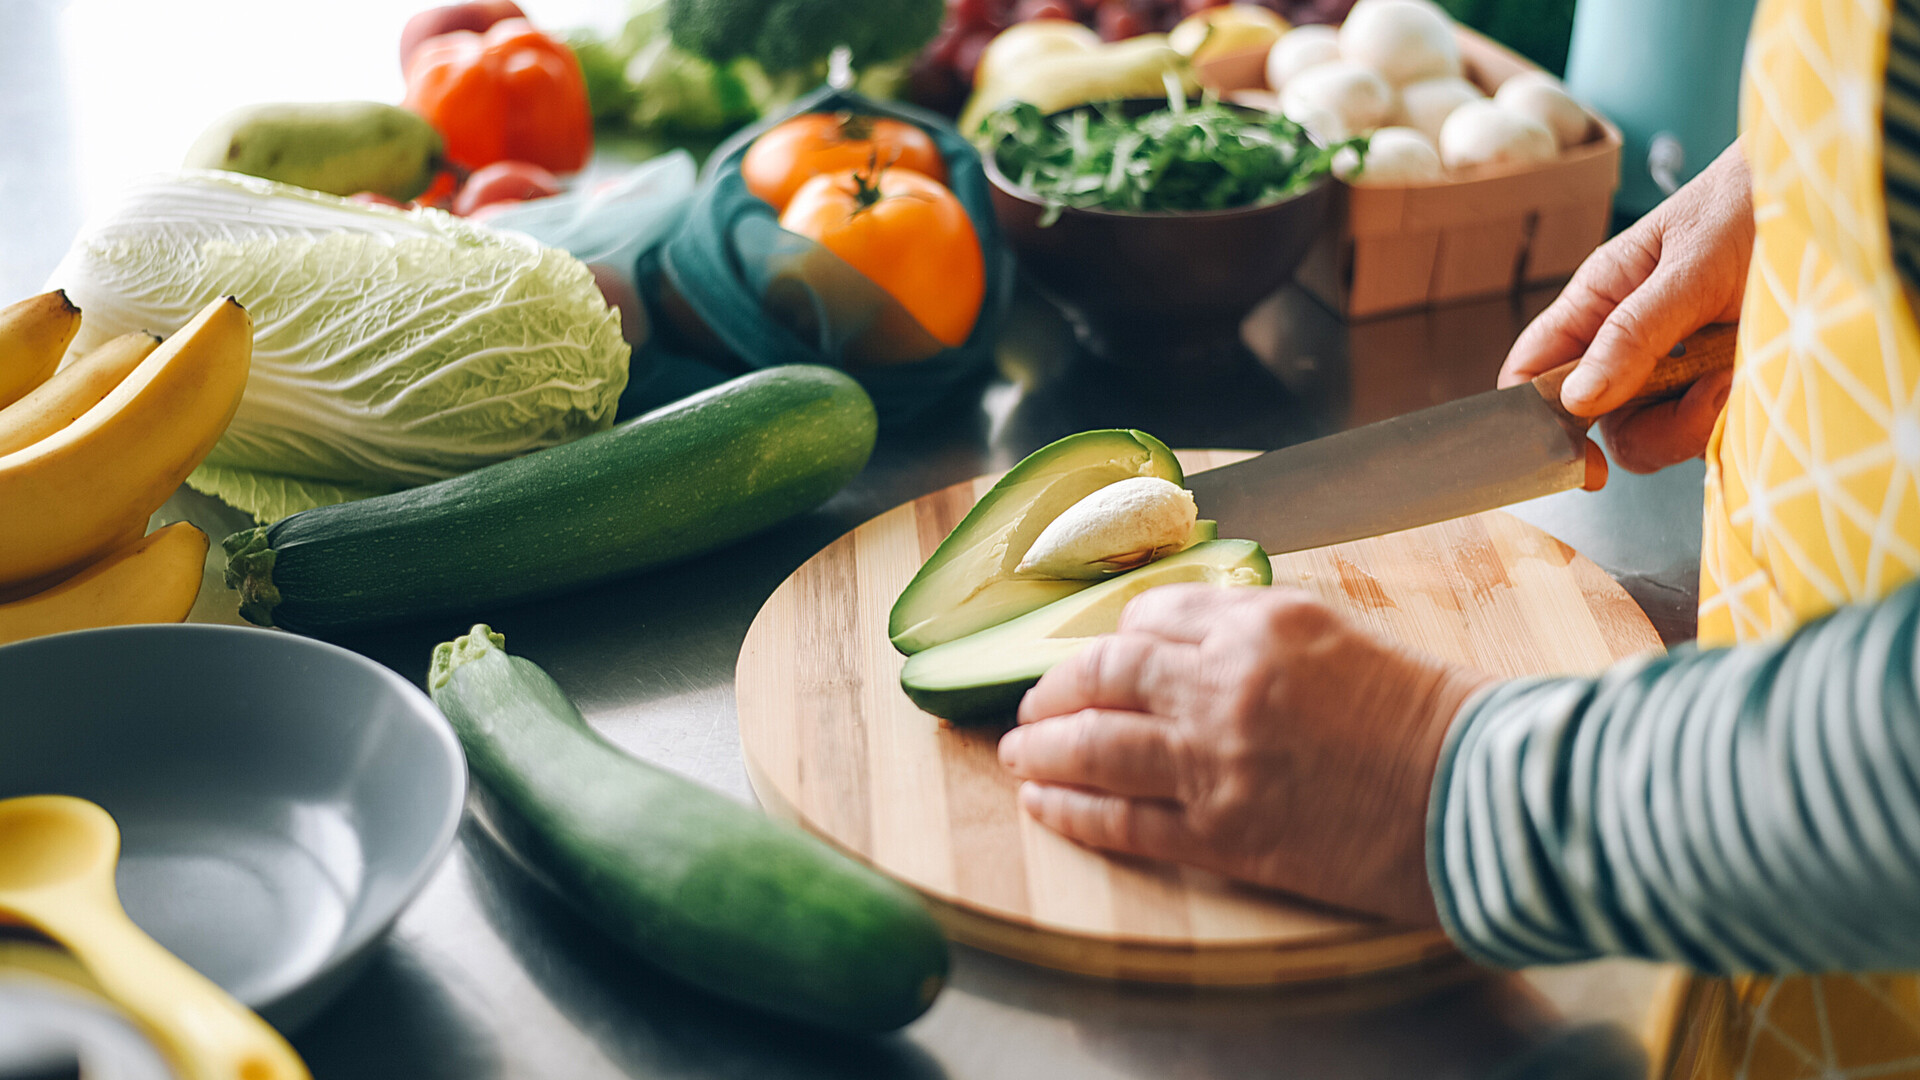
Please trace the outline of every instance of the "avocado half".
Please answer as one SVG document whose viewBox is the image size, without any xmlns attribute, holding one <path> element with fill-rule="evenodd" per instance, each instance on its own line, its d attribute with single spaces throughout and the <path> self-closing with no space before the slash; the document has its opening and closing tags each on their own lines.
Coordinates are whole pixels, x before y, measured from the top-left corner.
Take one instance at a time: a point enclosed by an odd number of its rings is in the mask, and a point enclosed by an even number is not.
<svg viewBox="0 0 1920 1080">
<path fill-rule="evenodd" d="M 904 664 L 900 685 L 919 708 L 958 724 L 1002 721 L 1012 717 L 1022 696 L 1055 664 L 1085 646 L 1093 637 L 1116 631 L 1122 609 L 1134 596 L 1157 586 L 1186 582 L 1202 582 L 1222 586 L 1265 586 L 1271 584 L 1271 567 L 1266 553 L 1253 540 L 1209 540 L 1134 570 L 1109 579 L 1006 622 L 914 654 Z"/>
<path fill-rule="evenodd" d="M 1183 472 L 1171 449 L 1149 434 L 1132 429 L 1105 429 L 1074 434 L 1036 450 L 1003 476 L 950 533 L 898 597 L 889 618 L 889 635 L 896 649 L 908 655 L 955 640 L 1018 617 L 1093 586 L 1095 581 L 1018 577 L 1015 570 L 1041 532 L 1064 511 L 1101 487 L 1135 476 L 1153 476 L 1183 485 Z"/>
</svg>

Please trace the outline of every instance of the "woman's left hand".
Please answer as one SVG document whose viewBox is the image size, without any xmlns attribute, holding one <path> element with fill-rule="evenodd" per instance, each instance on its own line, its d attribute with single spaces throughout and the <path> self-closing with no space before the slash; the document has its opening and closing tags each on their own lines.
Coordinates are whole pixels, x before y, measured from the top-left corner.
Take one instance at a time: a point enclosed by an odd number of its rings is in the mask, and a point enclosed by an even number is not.
<svg viewBox="0 0 1920 1080">
<path fill-rule="evenodd" d="M 1021 804 L 1044 825 L 1091 847 L 1191 864 L 1226 876 L 1405 921 L 1431 926 L 1437 920 L 1425 868 L 1425 827 L 1429 790 L 1446 728 L 1468 696 L 1490 677 L 1379 640 L 1304 591 L 1181 585 L 1153 589 L 1128 604 L 1117 634 L 1102 637 L 1052 670 L 1024 697 L 1017 726 L 999 742 L 1000 761 L 1022 780 Z"/>
</svg>

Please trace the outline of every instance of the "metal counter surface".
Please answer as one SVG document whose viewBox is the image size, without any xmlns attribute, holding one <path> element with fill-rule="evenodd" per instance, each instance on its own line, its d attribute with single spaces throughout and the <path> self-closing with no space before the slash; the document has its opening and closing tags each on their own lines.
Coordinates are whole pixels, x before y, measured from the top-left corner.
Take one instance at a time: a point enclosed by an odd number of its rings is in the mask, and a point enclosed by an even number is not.
<svg viewBox="0 0 1920 1080">
<path fill-rule="evenodd" d="M 1617 961 L 1518 975 L 1391 976 L 1335 989 L 1209 991 L 1114 984 L 1047 971 L 957 947 L 952 984 L 929 1014 L 896 1036 L 861 1040 L 825 1037 L 714 1000 L 613 949 L 513 868 L 470 821 L 447 864 L 373 955 L 365 975 L 293 1041 L 321 1080 L 888 1077 L 969 1080 L 1153 1077 L 1635 1077 L 1645 1072 L 1639 1038 L 1666 979 L 1662 969 Z M 1269 301 L 1242 329 L 1250 354 L 1207 371 L 1117 371 L 1080 355 L 1062 321 L 1039 299 L 1023 296 L 994 378 L 957 396 L 938 422 L 883 440 L 866 472 L 823 508 L 789 525 L 678 568 L 487 616 L 575 697 L 592 724 L 635 754 L 750 800 L 735 726 L 732 681 L 738 647 L 759 605 L 795 566 L 844 531 L 904 500 L 1013 462 L 1054 437 L 1096 426 L 1139 426 L 1178 446 L 1273 448 L 1488 387 L 1508 343 L 1550 293 L 1464 305 L 1348 326 L 1292 290 Z M 154 6 L 87 0 L 0 0 L 0 298 L 35 292 L 81 220 L 129 176 L 169 165 L 215 101 L 283 99 L 397 95 L 391 47 L 409 7 L 362 0 L 332 5 L 365 25 L 317 24 L 292 6 L 197 0 Z M 1593 557 L 1629 587 L 1670 642 L 1691 637 L 1701 472 L 1697 464 L 1646 479 L 1617 474 L 1606 493 L 1552 496 L 1518 512 Z M 419 680 L 433 644 L 467 628 L 454 622 L 387 629 L 343 642 Z M 195 520 L 217 537 L 246 522 L 211 500 L 183 491 L 163 513 Z M 309 47 L 272 58 L 232 53 L 232 45 L 301 35 Z M 195 618 L 232 619 L 232 595 L 209 589 Z M 565 26 L 591 3 L 527 5 Z"/>
</svg>

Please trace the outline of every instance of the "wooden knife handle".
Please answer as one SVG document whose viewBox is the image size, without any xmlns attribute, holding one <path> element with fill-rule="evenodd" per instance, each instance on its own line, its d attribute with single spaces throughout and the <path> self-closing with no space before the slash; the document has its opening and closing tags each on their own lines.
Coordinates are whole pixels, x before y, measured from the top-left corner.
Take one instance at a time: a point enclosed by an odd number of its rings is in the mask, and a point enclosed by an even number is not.
<svg viewBox="0 0 1920 1080">
<path fill-rule="evenodd" d="M 1732 369 L 1738 327 L 1734 324 L 1714 324 L 1703 328 L 1686 339 L 1658 363 L 1636 396 L 1620 407 L 1626 408 L 1653 404 L 1679 397 L 1697 380 L 1707 375 Z M 1558 405 L 1561 385 L 1580 361 L 1575 360 L 1535 377 L 1533 383 L 1547 400 Z"/>
</svg>

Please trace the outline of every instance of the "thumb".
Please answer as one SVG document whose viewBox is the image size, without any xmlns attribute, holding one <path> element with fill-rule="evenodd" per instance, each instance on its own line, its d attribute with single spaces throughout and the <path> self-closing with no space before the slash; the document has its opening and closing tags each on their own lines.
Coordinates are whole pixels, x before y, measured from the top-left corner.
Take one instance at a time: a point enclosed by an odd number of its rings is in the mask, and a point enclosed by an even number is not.
<svg viewBox="0 0 1920 1080">
<path fill-rule="evenodd" d="M 1597 416 L 1618 407 L 1634 397 L 1661 358 L 1688 335 L 1706 323 L 1695 298 L 1687 296 L 1677 274 L 1663 264 L 1640 288 L 1634 290 L 1608 315 L 1578 364 L 1561 386 L 1561 404 L 1574 415 Z"/>
</svg>

